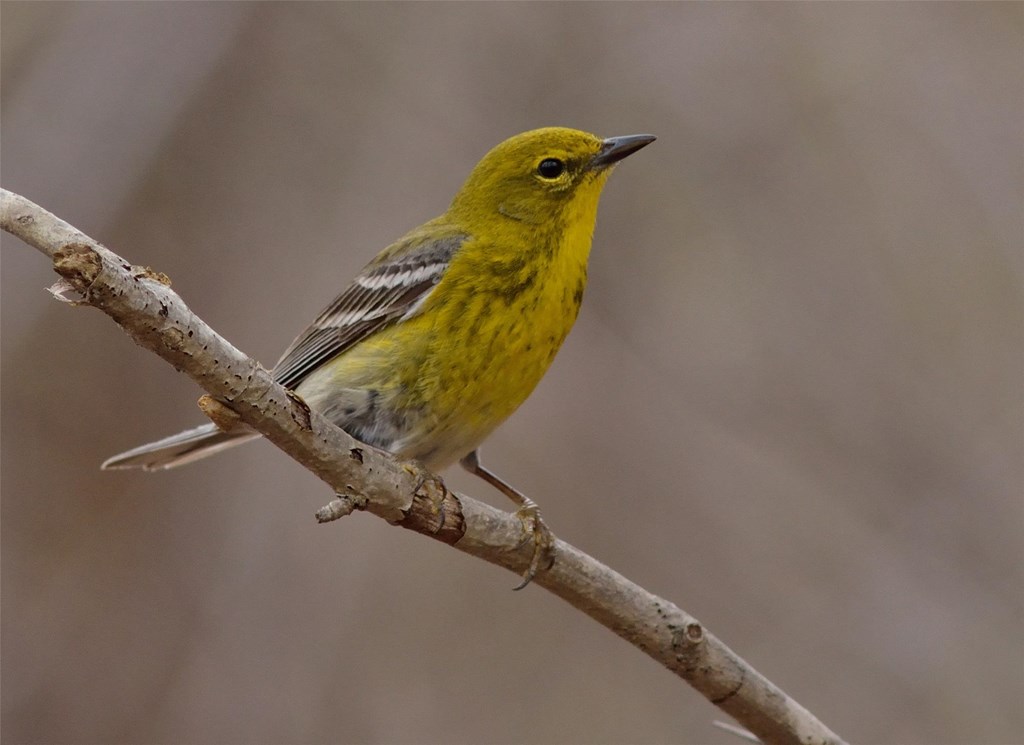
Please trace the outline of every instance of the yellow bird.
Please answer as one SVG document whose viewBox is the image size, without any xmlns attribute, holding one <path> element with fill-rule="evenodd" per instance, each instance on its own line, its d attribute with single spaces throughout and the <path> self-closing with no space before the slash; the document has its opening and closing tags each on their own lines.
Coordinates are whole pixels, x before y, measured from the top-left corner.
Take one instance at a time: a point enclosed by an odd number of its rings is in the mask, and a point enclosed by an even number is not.
<svg viewBox="0 0 1024 745">
<path fill-rule="evenodd" d="M 534 538 L 534 558 L 521 586 L 529 583 L 543 561 L 551 562 L 553 541 L 536 504 L 482 466 L 477 455 L 480 443 L 525 401 L 545 373 L 575 321 L 583 295 L 599 198 L 613 165 L 656 139 L 644 134 L 603 139 L 583 131 L 551 127 L 522 133 L 499 144 L 477 164 L 445 213 L 415 229 L 381 252 L 288 348 L 272 371 L 275 379 L 357 439 L 437 471 L 457 461 L 514 500 L 528 537 Z M 224 432 L 209 424 L 119 454 L 103 463 L 103 469 L 132 468 L 163 469 L 185 464 L 260 436 L 247 428 Z"/>
</svg>

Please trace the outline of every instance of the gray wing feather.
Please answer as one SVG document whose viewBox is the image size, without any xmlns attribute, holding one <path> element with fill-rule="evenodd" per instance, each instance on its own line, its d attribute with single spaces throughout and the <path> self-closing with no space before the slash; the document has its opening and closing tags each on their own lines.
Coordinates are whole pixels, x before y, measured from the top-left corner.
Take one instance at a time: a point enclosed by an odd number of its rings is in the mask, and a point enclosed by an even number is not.
<svg viewBox="0 0 1024 745">
<path fill-rule="evenodd" d="M 309 373 L 363 339 L 400 318 L 422 301 L 440 280 L 452 256 L 466 239 L 466 235 L 451 235 L 410 247 L 399 244 L 368 265 L 356 278 L 289 347 L 273 369 L 274 378 L 287 388 L 295 388 Z"/>
<path fill-rule="evenodd" d="M 369 264 L 345 291 L 321 313 L 313 324 L 295 340 L 274 368 L 274 378 L 287 388 L 295 388 L 310 372 L 366 337 L 407 314 L 414 313 L 440 280 L 452 257 L 466 239 L 465 235 L 450 235 L 441 239 L 425 241 L 415 233 L 404 241 L 394 245 Z M 101 467 L 105 469 L 130 468 L 159 469 L 170 468 L 194 461 L 259 436 L 246 428 L 222 433 L 213 424 L 208 424 L 131 450 L 109 459 Z"/>
</svg>

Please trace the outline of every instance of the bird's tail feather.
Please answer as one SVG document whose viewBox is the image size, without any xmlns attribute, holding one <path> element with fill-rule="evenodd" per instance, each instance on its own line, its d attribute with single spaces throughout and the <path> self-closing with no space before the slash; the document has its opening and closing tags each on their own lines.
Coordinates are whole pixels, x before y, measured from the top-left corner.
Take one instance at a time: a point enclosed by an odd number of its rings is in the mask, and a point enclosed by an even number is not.
<svg viewBox="0 0 1024 745">
<path fill-rule="evenodd" d="M 150 443 L 138 447 L 112 457 L 104 462 L 101 467 L 105 470 L 118 469 L 141 468 L 148 471 L 173 468 L 201 459 L 261 436 L 257 433 L 247 429 L 225 432 L 220 430 L 211 423 Z"/>
</svg>

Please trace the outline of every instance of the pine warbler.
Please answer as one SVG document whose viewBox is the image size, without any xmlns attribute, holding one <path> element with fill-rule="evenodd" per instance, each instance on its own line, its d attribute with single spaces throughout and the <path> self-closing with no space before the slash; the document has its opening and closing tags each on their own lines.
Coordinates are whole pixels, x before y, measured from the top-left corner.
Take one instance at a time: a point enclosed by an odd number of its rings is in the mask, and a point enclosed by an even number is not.
<svg viewBox="0 0 1024 745">
<path fill-rule="evenodd" d="M 656 139 L 650 134 L 602 138 L 567 128 L 544 128 L 520 134 L 498 145 L 479 162 L 444 214 L 417 228 L 381 252 L 287 349 L 273 370 L 274 378 L 355 438 L 436 471 L 457 461 L 514 500 L 527 537 L 534 540 L 534 558 L 521 586 L 529 582 L 543 561 L 553 561 L 553 539 L 534 503 L 479 464 L 478 445 L 526 399 L 543 376 L 577 317 L 584 289 L 599 196 L 614 164 Z M 128 468 L 165 469 L 191 462 L 259 436 L 247 428 L 224 432 L 209 424 L 119 454 L 103 463 L 103 469 Z"/>
</svg>

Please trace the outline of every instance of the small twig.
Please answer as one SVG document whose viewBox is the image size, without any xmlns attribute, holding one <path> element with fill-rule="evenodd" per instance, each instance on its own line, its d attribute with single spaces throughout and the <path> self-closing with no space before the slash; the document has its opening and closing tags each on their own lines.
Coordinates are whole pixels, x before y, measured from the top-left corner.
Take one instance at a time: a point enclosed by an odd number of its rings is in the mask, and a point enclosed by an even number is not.
<svg viewBox="0 0 1024 745">
<path fill-rule="evenodd" d="M 350 515 L 354 511 L 365 509 L 367 500 L 347 495 L 337 495 L 339 496 L 316 511 L 315 516 L 316 520 L 320 523 L 324 523 L 334 521 Z"/>
<path fill-rule="evenodd" d="M 225 421 L 239 420 L 260 433 L 324 481 L 339 496 L 316 515 L 337 516 L 362 508 L 391 522 L 452 545 L 465 552 L 521 574 L 531 557 L 531 546 L 522 546 L 519 519 L 449 489 L 414 464 L 397 462 L 392 456 L 359 442 L 304 405 L 272 379 L 268 371 L 231 345 L 188 309 L 163 275 L 132 265 L 34 203 L 5 190 L 0 190 L 0 227 L 48 255 L 67 284 L 60 287 L 62 297 L 73 288 L 87 303 L 109 315 L 137 342 L 188 375 L 216 401 L 234 412 Z M 844 741 L 674 604 L 654 595 L 565 542 L 557 540 L 555 565 L 533 582 L 548 589 L 637 647 L 678 675 L 767 744 L 838 745 Z"/>
</svg>

